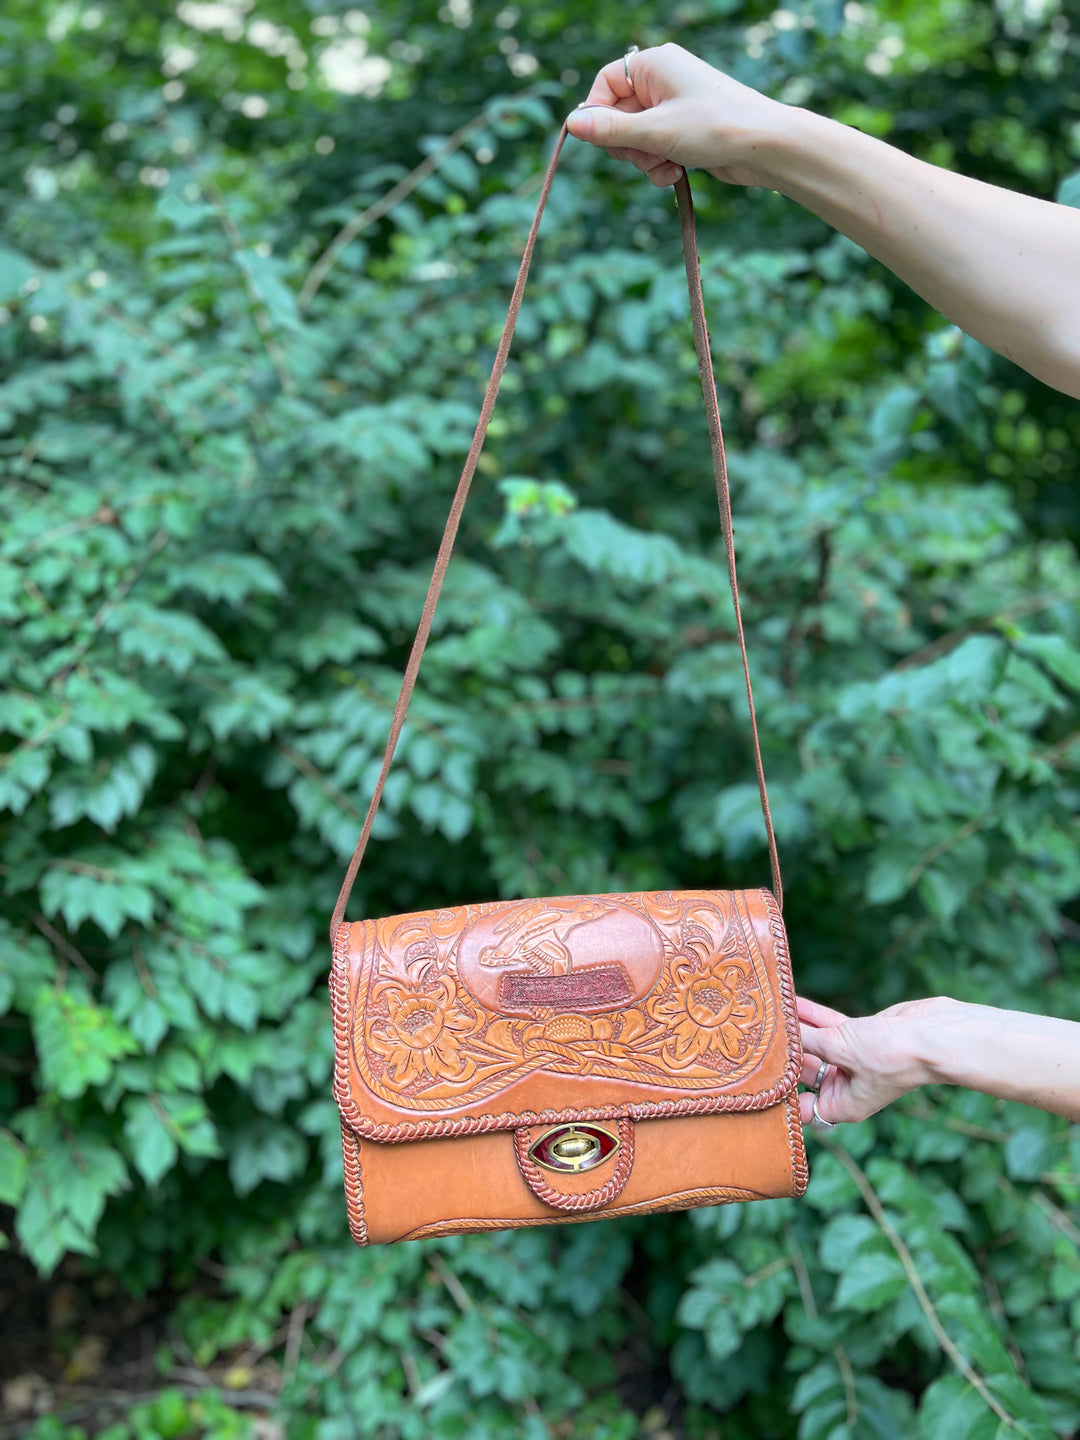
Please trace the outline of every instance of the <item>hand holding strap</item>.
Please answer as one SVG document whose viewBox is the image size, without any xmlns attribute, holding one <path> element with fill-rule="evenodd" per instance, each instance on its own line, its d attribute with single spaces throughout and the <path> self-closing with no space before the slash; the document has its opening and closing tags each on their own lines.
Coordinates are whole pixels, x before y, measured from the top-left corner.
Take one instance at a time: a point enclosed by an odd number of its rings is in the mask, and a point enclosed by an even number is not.
<svg viewBox="0 0 1080 1440">
<path fill-rule="evenodd" d="M 411 698 L 467 497 L 487 432 L 512 341 L 541 220 L 568 128 L 564 124 L 545 175 L 534 220 L 530 229 L 474 436 L 453 500 L 416 635 L 405 670 L 380 771 L 356 849 L 349 864 L 331 920 L 330 931 L 332 941 L 344 917 L 345 908 L 367 846 Z M 703 304 L 692 199 L 686 172 L 675 185 L 680 219 L 695 344 L 703 392 L 730 583 L 749 708 L 756 771 L 769 851 L 773 894 L 782 908 L 781 876 L 764 775 L 737 584 L 729 490 L 722 433 Z"/>
</svg>

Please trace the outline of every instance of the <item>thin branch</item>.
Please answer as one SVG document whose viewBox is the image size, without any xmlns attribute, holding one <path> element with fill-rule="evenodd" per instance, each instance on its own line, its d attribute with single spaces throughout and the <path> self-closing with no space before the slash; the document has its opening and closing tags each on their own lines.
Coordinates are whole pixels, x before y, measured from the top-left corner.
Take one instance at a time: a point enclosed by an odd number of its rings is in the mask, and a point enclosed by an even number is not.
<svg viewBox="0 0 1080 1440">
<path fill-rule="evenodd" d="M 33 538 L 26 546 L 27 553 L 33 553 L 59 538 L 85 530 L 106 525 L 115 526 L 117 518 L 116 513 L 107 503 L 103 503 L 90 515 L 57 525 Z"/>
<path fill-rule="evenodd" d="M 206 372 L 176 348 L 129 316 L 117 306 L 107 303 L 103 308 L 103 313 L 115 320 L 130 333 L 142 340 L 164 358 L 168 359 L 192 378 L 204 378 Z M 242 397 L 239 392 L 225 382 L 218 385 L 218 394 L 231 403 L 238 403 Z M 173 388 L 164 382 L 169 390 Z"/>
<path fill-rule="evenodd" d="M 608 705 L 638 700 L 644 696 L 650 698 L 657 692 L 643 686 L 640 690 L 566 697 L 552 696 L 534 700 L 515 701 L 503 708 L 502 713 L 506 715 L 542 713 L 546 711 L 571 711 L 585 709 L 600 709 Z"/>
<path fill-rule="evenodd" d="M 844 1385 L 846 1404 L 846 1423 L 849 1429 L 853 1429 L 858 1419 L 859 1409 L 853 1368 L 846 1351 L 839 1344 L 835 1344 L 832 1348 Z"/>
<path fill-rule="evenodd" d="M 1051 1224 L 1080 1248 L 1080 1230 L 1065 1212 L 1058 1207 L 1046 1194 L 1040 1191 L 1033 1194 L 1032 1201 L 1049 1219 Z"/>
<path fill-rule="evenodd" d="M 744 1288 L 750 1289 L 773 1275 L 794 1267 L 794 1258 L 790 1255 L 783 1255 L 770 1262 L 760 1269 L 743 1277 L 741 1283 Z"/>
<path fill-rule="evenodd" d="M 899 1260 L 918 1303 L 941 1349 L 951 1360 L 961 1375 L 976 1391 L 982 1400 L 1004 1424 L 1026 1435 L 1031 1434 L 1005 1410 L 989 1390 L 984 1380 L 970 1365 L 945 1329 L 932 1302 L 905 1241 L 893 1225 L 869 1180 L 857 1162 L 840 1147 L 833 1145 L 830 1150 L 852 1177 L 868 1209 Z"/>
<path fill-rule="evenodd" d="M 935 861 L 989 824 L 993 817 L 989 814 L 973 817 L 951 835 L 926 850 L 909 870 L 905 882 L 905 887 L 910 888 Z"/>
<path fill-rule="evenodd" d="M 372 205 L 354 215 L 339 231 L 313 265 L 297 297 L 297 311 L 303 313 L 318 291 L 330 270 L 350 243 L 366 228 L 383 217 L 439 168 L 444 161 L 461 147 L 470 136 L 489 125 L 492 119 L 491 110 L 485 109 L 456 130 L 430 155 Z"/>
<path fill-rule="evenodd" d="M 0 757 L 0 770 L 7 768 L 21 755 L 42 746 L 56 731 L 61 729 L 68 723 L 73 713 L 70 706 L 65 705 L 37 734 L 22 741 L 10 751 Z"/>
<path fill-rule="evenodd" d="M 803 1305 L 809 1319 L 815 1325 L 820 1321 L 820 1316 L 812 1288 L 812 1284 L 801 1246 L 793 1226 L 789 1223 L 784 1227 L 791 1253 L 792 1263 Z"/>
<path fill-rule="evenodd" d="M 880 954 L 878 964 L 882 969 L 906 948 L 914 945 L 929 931 L 933 930 L 937 923 L 936 916 L 924 915 L 910 924 L 904 926 Z"/>
<path fill-rule="evenodd" d="M 71 942 L 52 926 L 48 920 L 40 913 L 33 913 L 31 917 L 35 926 L 58 951 L 77 968 L 92 985 L 99 984 L 101 977 Z"/>
<path fill-rule="evenodd" d="M 306 778 L 310 780 L 336 805 L 355 819 L 362 820 L 365 813 L 327 778 L 317 766 L 301 752 L 286 744 L 280 743 L 274 748 Z"/>
<path fill-rule="evenodd" d="M 1064 738 L 1056 743 L 1047 750 L 1039 754 L 1035 758 L 1055 767 L 1066 768 L 1069 763 L 1066 757 L 1069 751 L 1080 743 L 1080 730 L 1075 730 Z"/>
<path fill-rule="evenodd" d="M 311 1307 L 310 1303 L 305 1301 L 298 1304 L 290 1313 L 282 1371 L 282 1386 L 288 1385 L 295 1376 L 299 1361 L 306 1323 Z"/>
<path fill-rule="evenodd" d="M 429 1256 L 429 1262 L 431 1267 L 443 1284 L 461 1311 L 467 1314 L 475 1308 L 474 1302 L 465 1289 L 460 1280 L 447 1266 L 441 1255 L 436 1253 Z"/>
<path fill-rule="evenodd" d="M 1030 1383 L 1022 1353 L 1017 1345 L 1008 1322 L 1008 1318 L 988 1253 L 982 1250 L 977 1257 L 980 1274 L 986 1291 L 991 1311 L 1004 1331 L 1006 1346 L 1019 1375 L 1026 1385 Z"/>
<path fill-rule="evenodd" d="M 918 1120 L 930 1120 L 941 1125 L 945 1128 L 972 1138 L 994 1143 L 1005 1144 L 1011 1137 L 1010 1132 L 996 1130 L 951 1117 L 943 1117 L 937 1110 L 917 1101 L 901 1102 L 897 1105 L 899 1110 Z"/>
<path fill-rule="evenodd" d="M 1070 603 L 1080 598 L 1080 592 L 1073 591 L 1031 596 L 991 615 L 978 617 L 936 638 L 920 649 L 904 657 L 893 666 L 894 673 L 922 666 L 950 652 L 973 634 L 982 633 L 997 625 L 1037 613 L 1059 603 Z"/>
<path fill-rule="evenodd" d="M 296 395 L 296 386 L 288 369 L 287 356 L 270 318 L 266 303 L 247 268 L 239 257 L 245 249 L 243 238 L 233 219 L 221 194 L 212 180 L 202 175 L 199 184 L 217 215 L 231 252 L 234 263 L 241 276 L 253 320 L 268 358 L 283 392 L 288 395 Z"/>
<path fill-rule="evenodd" d="M 144 573 L 155 555 L 167 544 L 170 537 L 165 529 L 161 528 L 153 536 L 146 552 L 120 583 L 110 597 L 104 601 L 90 621 L 90 634 L 63 665 L 49 677 L 48 683 L 55 687 L 67 677 L 87 654 L 111 613 L 121 604 Z"/>
<path fill-rule="evenodd" d="M 784 1227 L 790 1250 L 790 1259 L 797 1281 L 801 1299 L 808 1318 L 815 1327 L 820 1322 L 820 1315 L 813 1292 L 812 1284 L 801 1246 L 793 1226 L 789 1222 Z M 846 1349 L 837 1341 L 831 1349 L 844 1385 L 846 1405 L 846 1422 L 849 1427 L 855 1426 L 859 1413 L 853 1368 Z"/>
<path fill-rule="evenodd" d="M 126 878 L 120 871 L 97 866 L 68 857 L 60 856 L 48 860 L 46 868 L 67 870 L 74 873 L 87 875 L 98 880 L 123 882 Z"/>
<path fill-rule="evenodd" d="M 421 1388 L 421 1379 L 415 1358 L 406 1350 L 399 1350 L 399 1357 L 405 1377 L 410 1398 L 414 1401 Z"/>
</svg>

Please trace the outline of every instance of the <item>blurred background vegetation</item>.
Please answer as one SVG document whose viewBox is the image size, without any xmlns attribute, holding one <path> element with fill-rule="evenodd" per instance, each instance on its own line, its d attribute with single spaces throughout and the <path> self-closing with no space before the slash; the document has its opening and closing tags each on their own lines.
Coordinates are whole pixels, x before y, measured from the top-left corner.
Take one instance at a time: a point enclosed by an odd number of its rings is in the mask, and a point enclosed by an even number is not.
<svg viewBox="0 0 1080 1440">
<path fill-rule="evenodd" d="M 923 1092 L 814 1151 L 807 1199 L 357 1252 L 347 1241 L 333 1103 L 324 928 L 358 825 L 554 133 L 599 66 L 635 44 L 675 40 L 771 94 L 859 126 L 933 162 L 1066 204 L 1080 201 L 1080 9 L 1074 0 L 829 0 L 496 4 L 314 0 L 5 0 L 0 18 L 0 730 L 0 1195 L 12 1224 L 0 1268 L 4 1435 L 348 1440 L 690 1440 L 1050 1439 L 1080 1427 L 1080 1131 L 1043 1114 L 946 1089 Z M 930 992 L 1079 1016 L 1077 407 L 958 333 L 858 249 L 776 194 L 734 191 L 695 176 L 708 311 L 731 459 L 742 581 L 800 990 L 857 1012 Z M 354 914 L 521 894 L 764 882 L 767 877 L 671 194 L 573 141 L 557 178 L 510 369 Z"/>
</svg>

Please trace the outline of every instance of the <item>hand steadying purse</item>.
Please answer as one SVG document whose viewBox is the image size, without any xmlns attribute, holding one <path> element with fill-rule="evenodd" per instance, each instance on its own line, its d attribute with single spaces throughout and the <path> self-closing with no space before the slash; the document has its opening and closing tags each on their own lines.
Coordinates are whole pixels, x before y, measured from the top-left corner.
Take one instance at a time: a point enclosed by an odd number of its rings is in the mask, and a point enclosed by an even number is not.
<svg viewBox="0 0 1080 1440">
<path fill-rule="evenodd" d="M 543 212 L 567 130 L 563 127 L 547 171 L 470 451 L 455 496 L 397 702 L 377 784 L 331 920 L 333 963 L 330 984 L 335 1043 L 334 1094 L 341 1112 L 347 1207 L 351 1234 L 361 1244 L 803 1194 L 808 1178 L 797 1096 L 802 1057 L 785 929 L 778 859 L 765 786 L 739 602 L 723 442 L 703 306 L 691 194 L 685 173 L 676 185 L 694 335 L 709 431 L 772 875 L 772 891 L 670 891 L 496 901 L 346 924 L 344 910 L 365 850 L 405 718 L 459 524 L 507 359 Z"/>
</svg>

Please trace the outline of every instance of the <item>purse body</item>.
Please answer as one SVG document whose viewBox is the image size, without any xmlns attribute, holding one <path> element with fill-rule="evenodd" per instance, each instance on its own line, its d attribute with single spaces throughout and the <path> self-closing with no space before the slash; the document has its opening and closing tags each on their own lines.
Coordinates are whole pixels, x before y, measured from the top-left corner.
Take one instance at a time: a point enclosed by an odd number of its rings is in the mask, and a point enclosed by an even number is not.
<svg viewBox="0 0 1080 1440">
<path fill-rule="evenodd" d="M 802 1056 L 786 937 L 779 909 L 768 890 L 651 892 L 492 902 L 344 924 L 336 932 L 331 987 L 335 1034 L 335 1094 L 341 1113 L 350 1231 L 363 1244 L 802 1194 L 808 1179 L 796 1091 Z"/>
<path fill-rule="evenodd" d="M 767 797 L 738 592 L 728 481 L 700 280 L 692 200 L 685 174 L 675 185 L 691 309 L 773 889 L 664 891 L 497 901 L 346 923 L 345 908 L 372 831 L 504 370 L 544 207 L 567 130 L 565 124 L 547 169 L 476 430 L 446 525 L 367 814 L 331 920 L 335 1095 L 341 1114 L 348 1216 L 352 1235 L 361 1244 L 803 1194 L 808 1180 L 797 1095 L 802 1056 L 782 906 L 779 864 Z"/>
</svg>

